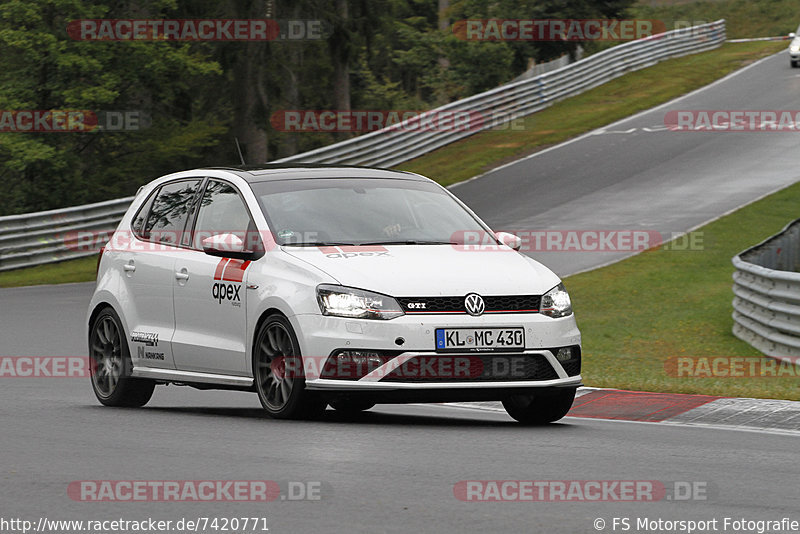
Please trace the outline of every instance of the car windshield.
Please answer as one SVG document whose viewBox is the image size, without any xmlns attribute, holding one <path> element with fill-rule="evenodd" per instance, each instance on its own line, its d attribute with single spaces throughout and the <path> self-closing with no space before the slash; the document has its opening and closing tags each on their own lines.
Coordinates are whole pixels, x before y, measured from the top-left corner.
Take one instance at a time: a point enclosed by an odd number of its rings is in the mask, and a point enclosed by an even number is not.
<svg viewBox="0 0 800 534">
<path fill-rule="evenodd" d="M 332 178 L 270 181 L 251 184 L 279 245 L 295 246 L 328 245 L 409 244 L 446 244 L 463 242 L 464 232 L 485 232 L 486 228 L 456 201 L 435 184 L 421 181 L 390 179 L 361 179 Z"/>
</svg>

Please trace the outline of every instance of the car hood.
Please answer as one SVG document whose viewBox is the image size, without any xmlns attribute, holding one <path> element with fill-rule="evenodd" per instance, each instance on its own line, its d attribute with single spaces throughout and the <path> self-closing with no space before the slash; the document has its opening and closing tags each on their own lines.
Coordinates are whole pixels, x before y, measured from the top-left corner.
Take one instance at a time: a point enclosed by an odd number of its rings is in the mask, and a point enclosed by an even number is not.
<svg viewBox="0 0 800 534">
<path fill-rule="evenodd" d="M 542 294 L 557 285 L 560 280 L 554 273 L 536 261 L 508 248 L 490 251 L 466 251 L 450 245 L 391 245 L 387 246 L 298 247 L 282 247 L 283 251 L 322 270 L 342 285 L 375 291 L 393 296 L 458 296 L 473 292 L 486 295 L 530 294 Z"/>
</svg>

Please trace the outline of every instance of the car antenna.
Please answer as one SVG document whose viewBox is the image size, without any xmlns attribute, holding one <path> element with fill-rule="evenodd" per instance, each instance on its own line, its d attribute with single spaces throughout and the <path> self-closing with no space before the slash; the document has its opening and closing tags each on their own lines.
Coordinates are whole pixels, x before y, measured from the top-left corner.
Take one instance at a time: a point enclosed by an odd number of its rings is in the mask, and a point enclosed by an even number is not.
<svg viewBox="0 0 800 534">
<path fill-rule="evenodd" d="M 241 162 L 242 166 L 246 166 L 245 160 L 244 160 L 240 146 L 238 139 L 238 137 L 235 137 L 235 141 L 237 149 Z"/>
</svg>

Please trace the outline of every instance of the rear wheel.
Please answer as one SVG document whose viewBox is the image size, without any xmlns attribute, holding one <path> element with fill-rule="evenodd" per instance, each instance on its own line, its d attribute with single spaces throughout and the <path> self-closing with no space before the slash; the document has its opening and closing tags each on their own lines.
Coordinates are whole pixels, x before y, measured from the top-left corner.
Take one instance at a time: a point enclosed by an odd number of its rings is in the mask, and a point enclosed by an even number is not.
<svg viewBox="0 0 800 534">
<path fill-rule="evenodd" d="M 503 405 L 509 415 L 520 423 L 531 425 L 540 425 L 550 423 L 561 419 L 569 412 L 575 397 L 575 389 L 558 390 L 555 394 L 545 394 L 539 395 L 529 394 L 512 396 L 503 401 Z"/>
<path fill-rule="evenodd" d="M 99 401 L 106 406 L 140 407 L 146 404 L 152 396 L 156 384 L 151 380 L 130 377 L 132 366 L 126 337 L 117 314 L 110 308 L 105 308 L 95 317 L 90 330 L 89 347 L 91 379 L 92 388 Z"/>
<path fill-rule="evenodd" d="M 295 419 L 315 417 L 324 411 L 326 404 L 316 393 L 306 390 L 302 361 L 302 357 L 299 353 L 299 344 L 289 321 L 281 314 L 273 314 L 263 322 L 257 334 L 253 350 L 254 377 L 260 402 L 271 417 L 281 419 Z"/>
</svg>

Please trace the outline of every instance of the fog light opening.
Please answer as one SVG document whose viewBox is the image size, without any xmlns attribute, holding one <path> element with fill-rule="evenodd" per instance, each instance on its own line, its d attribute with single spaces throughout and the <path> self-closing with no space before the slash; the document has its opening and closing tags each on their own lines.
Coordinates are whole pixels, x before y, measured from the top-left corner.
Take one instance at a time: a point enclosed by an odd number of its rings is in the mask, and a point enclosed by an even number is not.
<svg viewBox="0 0 800 534">
<path fill-rule="evenodd" d="M 571 347 L 563 347 L 558 350 L 556 354 L 556 358 L 559 362 L 563 362 L 571 360 L 573 356 Z"/>
<path fill-rule="evenodd" d="M 375 351 L 353 350 L 347 350 L 338 352 L 328 358 L 323 373 L 323 378 L 333 379 L 358 380 L 384 365 L 392 357 Z"/>
</svg>

